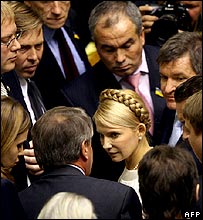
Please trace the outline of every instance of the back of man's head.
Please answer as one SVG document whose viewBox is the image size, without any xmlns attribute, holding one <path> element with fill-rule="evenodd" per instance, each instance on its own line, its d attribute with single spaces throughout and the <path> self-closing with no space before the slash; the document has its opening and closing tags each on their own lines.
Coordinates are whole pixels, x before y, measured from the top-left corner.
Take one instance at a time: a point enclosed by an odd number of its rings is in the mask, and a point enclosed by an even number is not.
<svg viewBox="0 0 203 220">
<path fill-rule="evenodd" d="M 197 170 L 196 165 L 192 156 L 189 152 L 184 149 L 180 148 L 173 148 L 166 145 L 157 146 L 152 149 L 146 153 L 140 162 L 138 170 L 140 194 L 141 194 L 144 212 L 149 215 L 149 219 L 175 219 L 179 214 L 183 214 L 191 209 L 196 201 L 196 190 L 198 182 L 198 174 Z"/>
<path fill-rule="evenodd" d="M 202 75 L 197 75 L 188 79 L 179 85 L 176 89 L 174 94 L 175 100 L 178 104 L 179 103 L 186 100 L 188 98 L 195 93 L 201 90 L 202 90 Z"/>
<path fill-rule="evenodd" d="M 87 115 L 83 109 L 71 107 L 60 106 L 49 110 L 42 115 L 39 119 L 34 125 L 31 132 L 36 159 L 39 165 L 46 170 L 49 170 L 56 167 L 62 166 L 76 162 L 80 158 L 81 154 L 81 147 L 83 142 L 87 142 L 90 143 L 93 135 L 93 131 L 92 122 L 91 118 Z"/>
<path fill-rule="evenodd" d="M 187 99 L 184 110 L 183 111 L 183 115 L 185 119 L 189 121 L 194 130 L 196 134 L 202 133 L 202 90 L 199 91 L 195 93 Z"/>
</svg>

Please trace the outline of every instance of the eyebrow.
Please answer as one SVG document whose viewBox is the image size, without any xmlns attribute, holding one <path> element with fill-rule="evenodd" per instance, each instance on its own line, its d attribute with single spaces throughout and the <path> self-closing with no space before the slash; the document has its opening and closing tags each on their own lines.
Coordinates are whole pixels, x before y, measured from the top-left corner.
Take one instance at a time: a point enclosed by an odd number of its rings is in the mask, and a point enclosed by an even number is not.
<svg viewBox="0 0 203 220">
<path fill-rule="evenodd" d="M 103 44 L 102 47 L 103 48 L 107 47 L 112 48 L 119 48 L 124 46 L 129 43 L 133 43 L 135 40 L 131 38 L 129 38 L 129 39 L 118 47 L 114 47 L 113 45 Z"/>
</svg>

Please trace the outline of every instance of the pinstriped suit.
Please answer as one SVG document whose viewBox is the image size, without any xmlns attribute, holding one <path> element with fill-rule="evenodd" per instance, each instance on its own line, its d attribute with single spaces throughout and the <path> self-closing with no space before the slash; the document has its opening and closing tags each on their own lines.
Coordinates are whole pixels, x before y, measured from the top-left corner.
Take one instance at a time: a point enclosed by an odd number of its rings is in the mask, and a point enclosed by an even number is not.
<svg viewBox="0 0 203 220">
<path fill-rule="evenodd" d="M 66 82 L 66 81 L 54 55 L 48 45 L 46 41 L 46 36 L 44 30 L 44 36 L 45 40 L 44 45 L 44 49 L 43 53 L 42 58 L 38 66 L 34 77 L 32 78 L 35 82 L 41 93 L 46 109 L 48 109 L 61 105 L 66 105 L 66 100 L 63 96 L 60 90 Z M 68 21 L 67 24 L 63 26 L 75 47 L 76 50 L 81 59 L 84 63 L 86 70 L 89 70 L 91 67 L 86 54 L 85 49 L 81 42 L 81 40 L 77 38 L 72 29 Z"/>
</svg>

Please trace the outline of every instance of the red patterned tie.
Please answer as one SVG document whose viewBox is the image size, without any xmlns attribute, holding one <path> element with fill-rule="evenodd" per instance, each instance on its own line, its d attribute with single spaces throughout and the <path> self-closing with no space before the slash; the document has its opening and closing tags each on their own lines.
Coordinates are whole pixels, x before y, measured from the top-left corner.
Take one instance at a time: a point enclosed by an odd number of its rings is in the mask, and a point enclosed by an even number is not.
<svg viewBox="0 0 203 220">
<path fill-rule="evenodd" d="M 68 44 L 67 45 L 67 41 L 66 41 L 63 33 L 61 29 L 57 29 L 55 32 L 54 39 L 56 39 L 57 40 L 60 54 L 62 63 L 63 65 L 64 71 L 66 75 L 66 79 L 69 81 L 79 76 L 78 70 L 75 63 L 74 59 Z"/>
<path fill-rule="evenodd" d="M 151 107 L 144 94 L 145 93 L 142 93 L 139 89 L 138 84 L 139 86 L 139 81 L 141 74 L 141 72 L 137 72 L 139 73 L 132 75 L 127 78 L 128 83 L 134 87 L 136 93 L 140 95 L 140 96 L 144 102 L 149 112 L 150 120 L 151 120 L 151 124 L 152 124 L 149 130 L 151 134 L 152 135 L 153 135 L 153 131 L 154 125 L 153 115 Z"/>
</svg>

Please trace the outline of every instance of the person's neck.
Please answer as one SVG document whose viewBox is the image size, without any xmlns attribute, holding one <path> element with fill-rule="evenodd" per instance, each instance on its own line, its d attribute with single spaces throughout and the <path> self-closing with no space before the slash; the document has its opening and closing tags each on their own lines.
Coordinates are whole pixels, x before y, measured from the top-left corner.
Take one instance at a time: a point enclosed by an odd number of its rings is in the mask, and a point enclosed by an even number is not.
<svg viewBox="0 0 203 220">
<path fill-rule="evenodd" d="M 143 139 L 139 141 L 138 145 L 133 153 L 130 157 L 125 160 L 126 168 L 129 170 L 137 169 L 139 165 L 139 163 L 142 158 L 152 147 L 150 147 L 148 142 L 146 138 L 147 137 L 143 137 Z"/>
<path fill-rule="evenodd" d="M 86 171 L 83 165 L 80 161 L 80 160 L 77 161 L 70 164 L 71 165 L 75 166 L 79 169 L 86 175 Z"/>
</svg>

